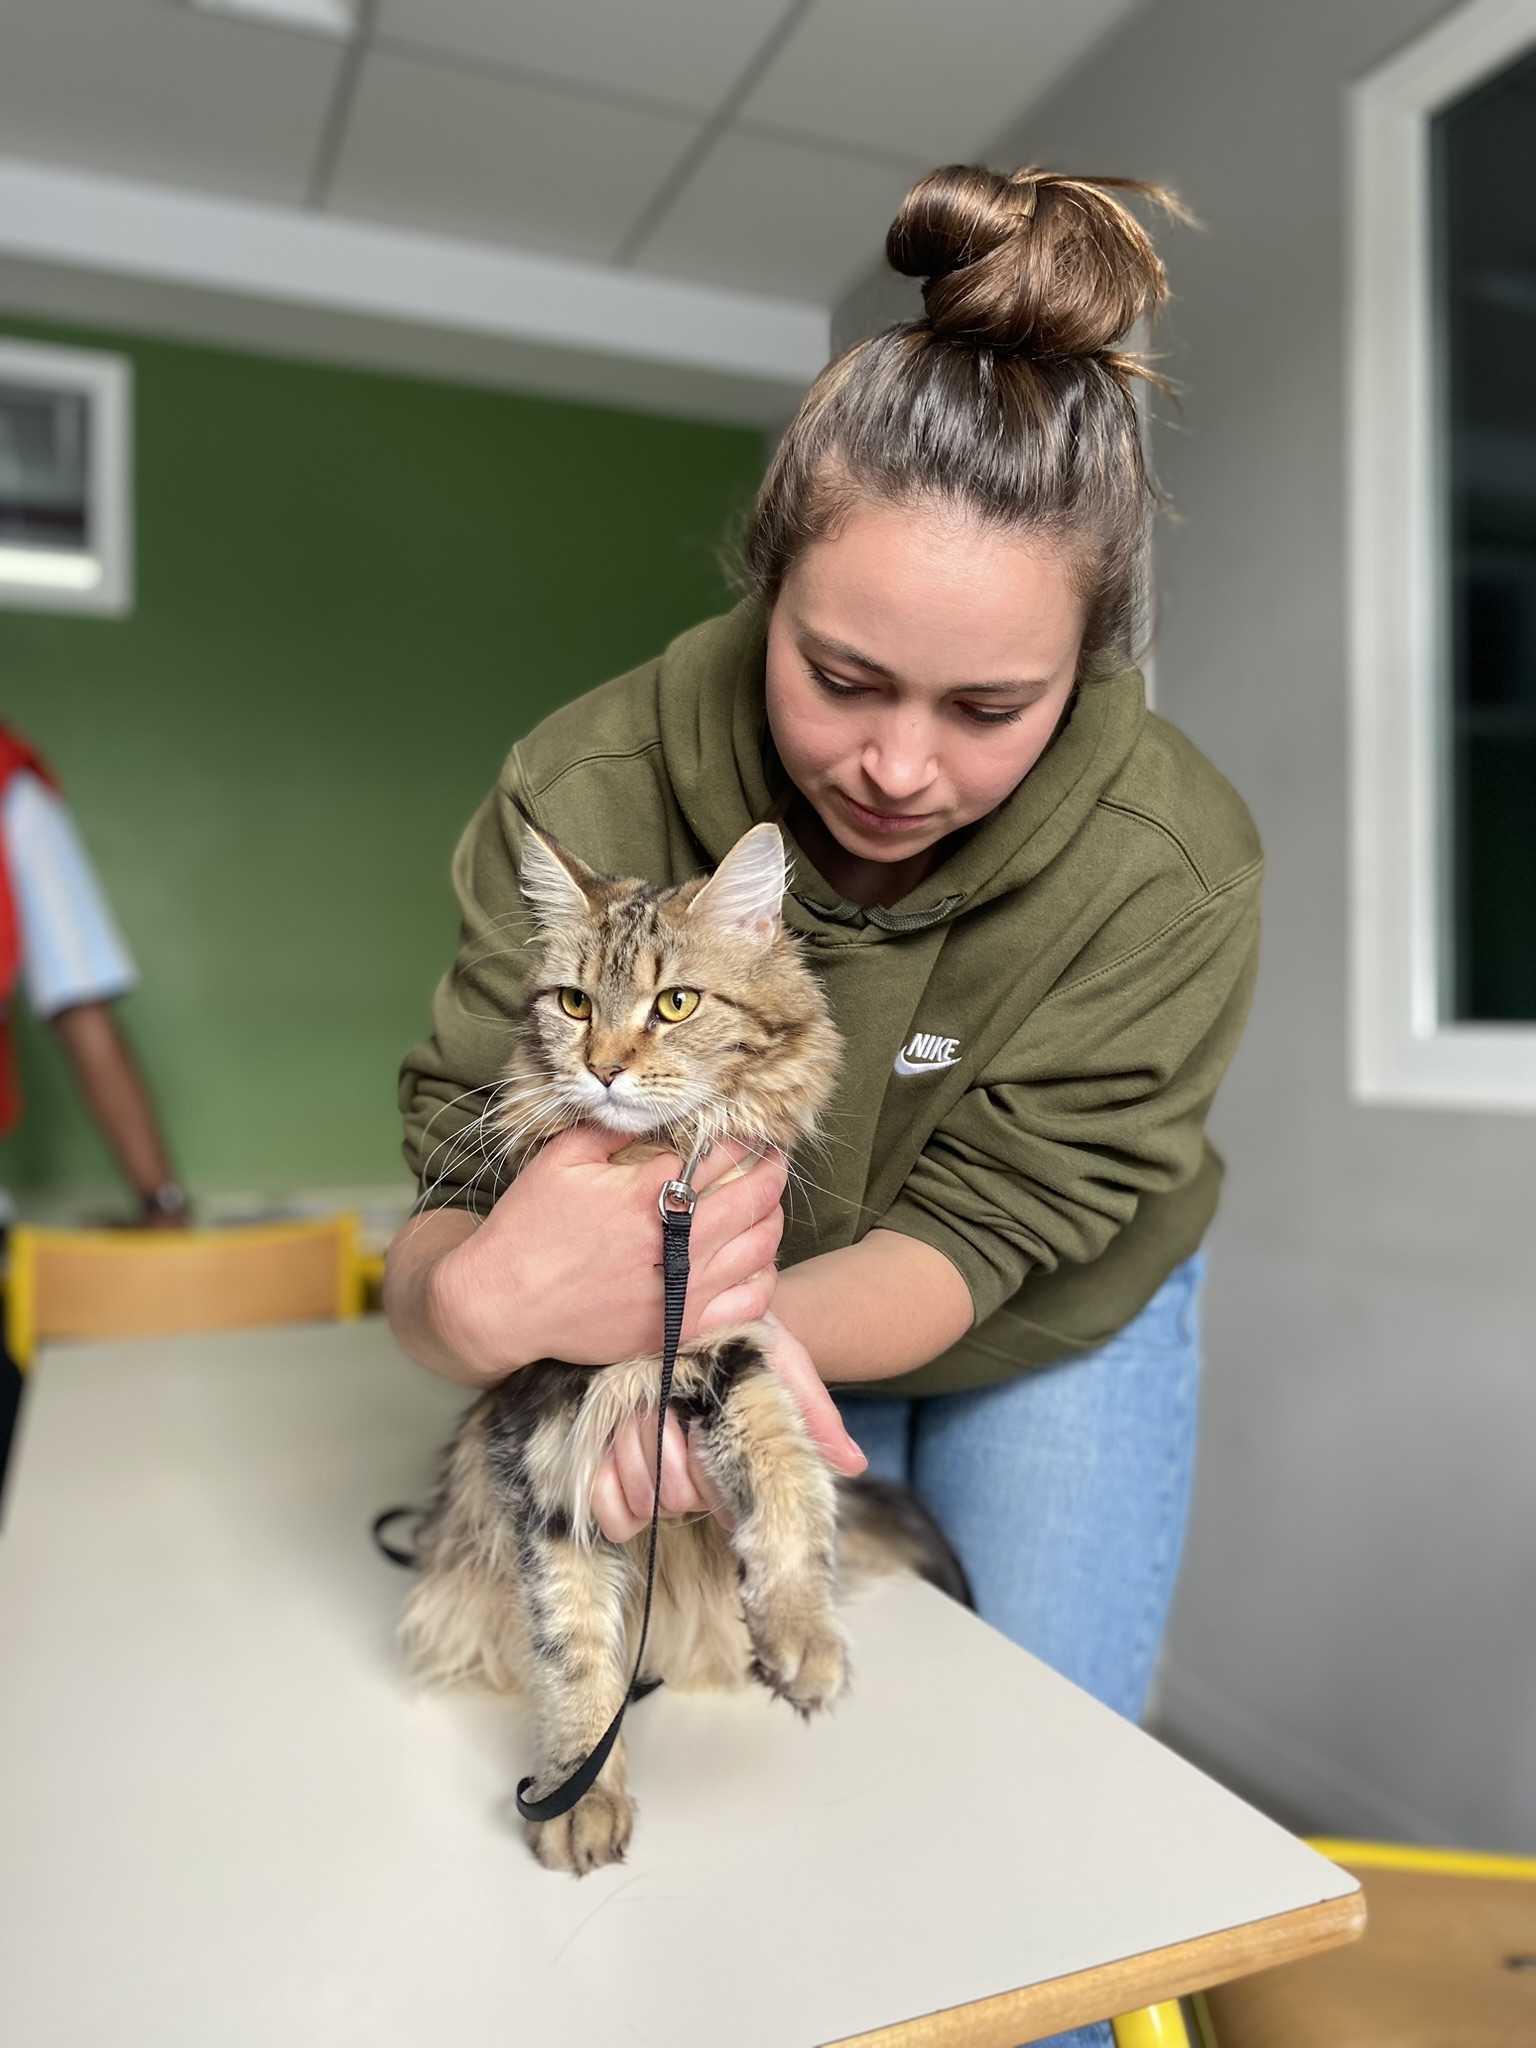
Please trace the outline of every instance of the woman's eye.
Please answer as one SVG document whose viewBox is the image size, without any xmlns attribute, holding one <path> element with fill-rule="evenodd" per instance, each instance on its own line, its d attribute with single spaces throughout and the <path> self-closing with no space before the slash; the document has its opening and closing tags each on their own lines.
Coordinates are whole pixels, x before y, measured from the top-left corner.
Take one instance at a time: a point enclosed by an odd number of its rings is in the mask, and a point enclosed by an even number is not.
<svg viewBox="0 0 1536 2048">
<path fill-rule="evenodd" d="M 584 1020 L 590 1018 L 592 1011 L 592 1000 L 584 991 L 574 987 L 563 987 L 558 992 L 558 1000 L 563 1013 L 574 1020 Z"/>
<path fill-rule="evenodd" d="M 868 693 L 863 687 L 839 681 L 828 675 L 813 664 L 809 664 L 809 673 L 818 686 L 827 694 L 835 698 L 844 699 L 860 698 Z"/>
<path fill-rule="evenodd" d="M 1017 722 L 1021 716 L 1023 707 L 1001 710 L 962 703 L 958 707 L 968 720 L 976 725 L 995 726 Z"/>
<path fill-rule="evenodd" d="M 656 1010 L 661 1020 L 669 1022 L 681 1021 L 689 1016 L 697 1009 L 700 999 L 699 991 L 687 988 L 675 988 L 663 992 L 657 997 Z"/>
</svg>

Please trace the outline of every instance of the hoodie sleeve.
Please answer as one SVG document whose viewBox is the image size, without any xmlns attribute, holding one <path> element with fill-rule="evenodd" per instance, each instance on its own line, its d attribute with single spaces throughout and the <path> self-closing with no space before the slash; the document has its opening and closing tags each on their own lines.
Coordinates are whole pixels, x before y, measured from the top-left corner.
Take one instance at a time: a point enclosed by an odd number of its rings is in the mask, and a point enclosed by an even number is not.
<svg viewBox="0 0 1536 2048">
<path fill-rule="evenodd" d="M 894 1204 L 875 1226 L 917 1238 L 943 1253 L 966 1279 L 979 1323 L 1016 1293 L 1030 1271 L 1093 1261 L 1132 1219 L 1142 1196 L 1176 1189 L 1192 1178 L 1202 1160 L 1205 1117 L 1239 1039 L 1250 1003 L 1257 964 L 1259 874 L 1256 867 L 1192 907 L 1142 945 L 1051 992 L 932 1133 Z"/>
</svg>

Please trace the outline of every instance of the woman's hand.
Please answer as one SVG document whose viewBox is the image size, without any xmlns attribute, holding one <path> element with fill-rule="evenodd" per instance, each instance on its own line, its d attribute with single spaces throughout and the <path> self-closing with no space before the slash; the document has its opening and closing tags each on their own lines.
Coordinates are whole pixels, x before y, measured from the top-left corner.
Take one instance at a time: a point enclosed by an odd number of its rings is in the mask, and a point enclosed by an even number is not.
<svg viewBox="0 0 1536 2048">
<path fill-rule="evenodd" d="M 477 1228 L 469 1218 L 429 1216 L 406 1226 L 391 1249 L 385 1299 L 397 1335 L 413 1357 L 465 1385 L 490 1385 L 535 1359 L 551 1355 L 576 1364 L 607 1365 L 658 1349 L 663 1315 L 659 1193 L 681 1169 L 676 1154 L 630 1164 L 611 1158 L 632 1140 L 587 1124 L 558 1136 L 531 1160 Z M 754 1320 L 772 1303 L 786 1167 L 777 1155 L 756 1158 L 742 1145 L 722 1143 L 701 1163 L 695 1186 L 710 1195 L 694 1212 L 686 1337 L 697 1334 L 708 1316 L 718 1323 Z"/>
<path fill-rule="evenodd" d="M 610 1541 L 624 1542 L 649 1525 L 655 1488 L 656 1418 L 655 1410 L 629 1420 L 619 1431 L 594 1480 L 590 1503 L 602 1532 Z M 842 1426 L 840 1415 L 804 1346 L 772 1314 L 761 1317 L 771 1333 L 769 1362 L 796 1400 L 814 1444 L 835 1471 L 853 1475 L 865 1470 L 866 1458 Z M 729 1518 L 695 1452 L 696 1422 L 686 1434 L 676 1415 L 669 1412 L 664 1433 L 661 1494 L 662 1512 L 671 1515 L 712 1513 L 728 1528 Z M 714 1313 L 713 1307 L 703 1313 L 702 1332 L 737 1318 Z"/>
</svg>

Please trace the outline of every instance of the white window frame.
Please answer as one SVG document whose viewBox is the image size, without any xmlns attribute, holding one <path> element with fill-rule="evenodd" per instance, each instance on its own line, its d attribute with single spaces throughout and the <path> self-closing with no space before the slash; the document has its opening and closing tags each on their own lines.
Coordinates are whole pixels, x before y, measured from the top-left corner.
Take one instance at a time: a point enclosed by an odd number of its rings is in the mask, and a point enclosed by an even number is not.
<svg viewBox="0 0 1536 2048">
<path fill-rule="evenodd" d="M 9 547 L 0 541 L 0 608 L 115 615 L 131 612 L 134 596 L 132 457 L 132 366 L 126 358 L 106 353 L 25 343 L 0 337 L 0 383 L 82 393 L 89 405 L 88 474 L 88 549 Z"/>
<path fill-rule="evenodd" d="M 1536 1025 L 1482 1025 L 1445 1017 L 1444 914 L 1448 640 L 1433 292 L 1430 127 L 1433 115 L 1536 44 L 1536 0 L 1473 0 L 1353 87 L 1350 102 L 1352 204 L 1350 510 L 1352 901 L 1352 1073 L 1355 1095 L 1363 1101 L 1472 1109 L 1536 1111 Z"/>
</svg>

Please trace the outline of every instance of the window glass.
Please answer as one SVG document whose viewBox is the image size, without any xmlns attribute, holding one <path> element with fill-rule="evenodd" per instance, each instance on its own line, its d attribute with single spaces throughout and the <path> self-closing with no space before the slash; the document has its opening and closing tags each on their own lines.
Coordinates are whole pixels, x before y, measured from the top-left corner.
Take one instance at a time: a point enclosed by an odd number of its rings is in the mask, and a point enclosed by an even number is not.
<svg viewBox="0 0 1536 2048">
<path fill-rule="evenodd" d="M 84 394 L 0 383 L 0 545 L 82 550 L 89 546 L 87 441 L 88 401 Z"/>
<path fill-rule="evenodd" d="M 1446 1004 L 1452 1018 L 1467 1021 L 1536 1021 L 1536 57 L 1534 51 L 1434 117 L 1437 294 L 1443 429 L 1443 529 L 1448 571 L 1448 791 Z"/>
</svg>

